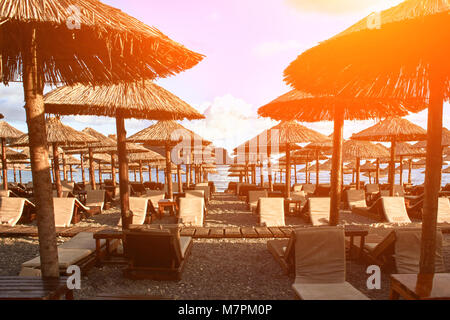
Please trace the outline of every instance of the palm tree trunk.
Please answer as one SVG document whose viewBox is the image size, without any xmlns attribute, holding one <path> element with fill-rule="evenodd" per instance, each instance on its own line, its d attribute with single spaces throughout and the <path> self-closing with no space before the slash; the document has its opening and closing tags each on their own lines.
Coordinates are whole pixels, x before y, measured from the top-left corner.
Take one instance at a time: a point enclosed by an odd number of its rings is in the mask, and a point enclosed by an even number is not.
<svg viewBox="0 0 450 320">
<path fill-rule="evenodd" d="M 43 76 L 38 72 L 41 72 L 37 51 L 36 30 L 34 27 L 31 31 L 30 52 L 24 56 L 23 76 L 26 116 L 28 128 L 30 154 L 35 202 L 36 206 L 39 244 L 39 250 L 42 276 L 46 278 L 59 278 L 59 269 L 57 245 L 54 212 L 52 192 L 52 186 L 50 174 L 45 119 L 44 101 L 43 97 L 44 83 Z"/>
</svg>

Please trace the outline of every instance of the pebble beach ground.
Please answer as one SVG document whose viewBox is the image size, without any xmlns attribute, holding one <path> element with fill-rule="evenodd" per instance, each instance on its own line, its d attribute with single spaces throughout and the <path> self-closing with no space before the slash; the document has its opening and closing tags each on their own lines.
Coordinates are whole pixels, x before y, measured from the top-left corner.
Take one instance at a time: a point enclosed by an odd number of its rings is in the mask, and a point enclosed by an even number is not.
<svg viewBox="0 0 450 320">
<path fill-rule="evenodd" d="M 280 267 L 267 249 L 267 239 L 195 239 L 191 255 L 187 261 L 181 282 L 139 280 L 127 280 L 122 275 L 123 266 L 105 266 L 101 268 L 93 268 L 83 275 L 81 290 L 75 291 L 75 299 L 88 299 L 103 293 L 110 293 L 128 295 L 155 295 L 174 299 L 201 300 L 217 299 L 222 300 L 287 300 L 296 298 L 291 287 L 294 279 L 285 275 Z M 228 226 L 237 227 L 257 225 L 257 217 L 248 210 L 246 204 L 233 196 L 224 194 L 217 194 L 209 203 L 205 226 L 210 227 Z M 33 258 L 39 254 L 39 246 L 36 238 L 0 238 L 0 276 L 19 274 L 21 263 Z M 387 299 L 389 295 L 389 275 L 382 273 L 381 290 L 368 290 L 366 284 L 368 276 L 366 272 L 367 265 L 354 261 L 347 261 L 347 281 L 372 299 Z M 79 222 L 79 226 L 116 226 L 119 219 L 118 207 L 113 207 L 102 214 Z M 369 224 L 374 222 L 347 212 L 341 212 L 341 222 L 347 224 Z M 444 256 L 447 272 L 450 272 L 450 235 L 446 234 L 444 238 Z M 288 216 L 285 223 L 291 226 L 307 224 L 301 218 Z M 174 223 L 173 217 L 165 217 L 162 221 L 158 219 L 157 223 Z M 59 238 L 57 242 L 61 243 L 69 239 Z"/>
</svg>

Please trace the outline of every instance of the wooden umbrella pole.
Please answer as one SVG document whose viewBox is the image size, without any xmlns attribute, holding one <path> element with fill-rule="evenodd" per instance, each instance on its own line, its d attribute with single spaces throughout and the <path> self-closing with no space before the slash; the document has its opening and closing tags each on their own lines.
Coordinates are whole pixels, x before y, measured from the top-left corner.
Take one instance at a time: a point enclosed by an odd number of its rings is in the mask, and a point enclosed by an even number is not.
<svg viewBox="0 0 450 320">
<path fill-rule="evenodd" d="M 19 169 L 19 181 L 21 185 L 22 183 L 22 171 L 23 170 Z"/>
<path fill-rule="evenodd" d="M 191 173 L 192 175 L 191 169 L 191 165 L 189 164 L 187 164 L 185 165 L 186 169 L 186 186 L 189 188 L 191 184 Z"/>
<path fill-rule="evenodd" d="M 339 221 L 339 213 L 341 201 L 342 183 L 342 160 L 343 138 L 343 134 L 344 118 L 342 113 L 335 110 L 334 121 L 333 149 L 332 163 L 331 182 L 331 190 L 330 194 L 331 198 L 330 203 L 330 225 L 334 226 L 338 225 Z"/>
<path fill-rule="evenodd" d="M 147 162 L 148 167 L 148 171 L 149 181 L 151 184 L 152 180 L 152 168 L 150 164 L 150 162 Z"/>
<path fill-rule="evenodd" d="M 94 190 L 96 189 L 95 172 L 94 166 L 93 151 L 91 147 L 88 148 L 89 160 L 89 171 L 90 183 L 93 191 Z"/>
<path fill-rule="evenodd" d="M 13 171 L 14 183 L 18 182 L 17 181 L 16 176 L 16 169 L 14 163 L 13 165 Z"/>
<path fill-rule="evenodd" d="M 399 180 L 400 182 L 399 183 L 402 187 L 403 183 L 403 158 L 404 157 L 400 156 L 400 178 L 399 176 L 400 180 Z"/>
<path fill-rule="evenodd" d="M 70 177 L 70 181 L 73 181 L 73 169 L 71 163 L 69 166 Z"/>
<path fill-rule="evenodd" d="M 122 222 L 122 227 L 124 230 L 128 229 L 131 222 L 132 217 L 129 208 L 129 172 L 128 167 L 126 145 L 126 138 L 125 121 L 123 117 L 117 114 L 116 117 L 117 143 L 118 150 L 119 172 L 120 199 L 120 203 Z"/>
<path fill-rule="evenodd" d="M 1 138 L 2 150 L 2 172 L 3 184 L 3 188 L 4 190 L 8 190 L 7 168 L 6 151 L 6 140 L 5 138 Z"/>
<path fill-rule="evenodd" d="M 261 160 L 259 168 L 260 170 L 260 186 L 263 187 L 264 185 L 264 179 L 263 164 Z"/>
<path fill-rule="evenodd" d="M 298 181 L 297 180 L 297 165 L 296 160 L 293 161 L 294 173 L 294 182 L 296 185 Z"/>
<path fill-rule="evenodd" d="M 38 63 L 36 33 L 36 29 L 32 28 L 31 33 L 30 52 L 24 56 L 23 67 L 23 79 L 26 115 L 29 137 L 30 160 L 31 162 L 34 196 L 36 207 L 38 231 L 39 243 L 40 265 L 42 276 L 48 278 L 59 278 L 59 269 L 56 234 L 53 202 L 52 187 L 49 166 L 49 160 L 47 143 L 44 102 L 43 96 L 44 82 L 43 76 L 39 73 L 42 71 Z"/>
<path fill-rule="evenodd" d="M 290 145 L 291 144 L 287 143 L 286 148 L 286 196 L 289 200 L 291 193 L 291 160 L 290 149 Z"/>
<path fill-rule="evenodd" d="M 320 172 L 319 165 L 320 165 L 319 160 L 319 151 L 316 151 L 316 186 L 319 186 L 320 182 L 320 178 L 319 176 Z"/>
<path fill-rule="evenodd" d="M 144 183 L 143 173 L 143 169 L 142 160 L 139 160 L 139 171 L 140 183 Z"/>
<path fill-rule="evenodd" d="M 63 180 L 66 181 L 68 180 L 68 178 L 66 166 L 66 160 L 64 152 L 62 155 L 63 174 Z"/>
<path fill-rule="evenodd" d="M 356 190 L 360 190 L 360 170 L 361 172 L 360 167 L 360 159 L 358 156 L 356 159 Z"/>
<path fill-rule="evenodd" d="M 378 157 L 376 160 L 376 184 L 379 184 L 380 182 L 379 177 L 380 179 L 380 161 Z"/>
<path fill-rule="evenodd" d="M 99 161 L 98 171 L 99 177 L 99 185 L 100 189 L 103 183 L 102 170 L 101 164 L 102 166 L 101 161 Z"/>
<path fill-rule="evenodd" d="M 84 162 L 84 153 L 80 153 L 81 162 L 80 164 L 82 177 L 82 181 L 83 185 L 86 185 L 85 173 Z"/>
<path fill-rule="evenodd" d="M 391 197 L 394 196 L 395 175 L 395 157 L 396 143 L 395 139 L 392 139 L 391 144 L 389 170 L 389 177 L 390 191 L 390 195 Z"/>
<path fill-rule="evenodd" d="M 58 147 L 56 143 L 53 143 L 53 158 L 55 170 L 55 183 L 56 187 L 57 195 L 58 198 L 62 198 L 63 194 L 62 191 L 62 187 L 60 174 L 59 167 L 59 156 Z"/>
<path fill-rule="evenodd" d="M 172 184 L 171 165 L 172 164 L 171 159 L 171 149 L 168 143 L 165 144 L 166 162 L 166 176 L 168 195 L 169 199 L 173 199 L 173 188 Z"/>
<path fill-rule="evenodd" d="M 408 184 L 411 184 L 412 182 L 412 159 L 409 159 L 408 164 Z"/>
<path fill-rule="evenodd" d="M 430 73 L 430 101 L 428 109 L 427 155 L 426 160 L 425 189 L 423 205 L 422 232 L 420 268 L 420 274 L 433 274 L 435 271 L 436 239 L 438 200 L 441 183 L 442 153 L 442 137 L 443 115 L 444 89 L 445 76 L 435 73 L 436 71 Z"/>
<path fill-rule="evenodd" d="M 113 153 L 111 153 L 111 171 L 112 183 L 113 187 L 116 187 L 117 182 L 116 181 L 116 177 L 115 158 Z"/>
<path fill-rule="evenodd" d="M 177 176 L 178 188 L 178 192 L 183 192 L 182 187 L 182 182 L 181 169 L 181 165 L 177 165 Z"/>
<path fill-rule="evenodd" d="M 308 176 L 309 168 L 308 169 L 309 165 L 309 160 L 307 159 L 306 158 L 305 174 L 305 184 L 308 184 L 309 182 Z"/>
<path fill-rule="evenodd" d="M 156 169 L 156 181 L 158 185 L 159 183 L 159 167 L 157 164 Z"/>
</svg>

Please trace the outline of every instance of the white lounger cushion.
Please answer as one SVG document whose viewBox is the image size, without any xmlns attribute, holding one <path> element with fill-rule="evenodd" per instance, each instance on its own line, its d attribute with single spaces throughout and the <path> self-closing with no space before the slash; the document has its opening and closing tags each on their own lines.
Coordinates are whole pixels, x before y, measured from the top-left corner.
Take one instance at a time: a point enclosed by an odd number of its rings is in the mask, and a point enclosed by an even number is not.
<svg viewBox="0 0 450 320">
<path fill-rule="evenodd" d="M 450 223 L 450 203 L 449 199 L 445 197 L 441 197 L 440 199 L 439 197 L 438 210 L 438 223 Z"/>
<path fill-rule="evenodd" d="M 82 232 L 80 233 L 79 233 L 74 237 L 68 241 L 60 245 L 59 248 L 68 249 L 86 249 L 92 251 L 90 252 L 94 252 L 96 248 L 96 242 L 94 238 L 93 237 L 93 233 L 89 232 Z M 101 242 L 102 247 L 106 242 L 106 240 L 102 239 Z"/>
<path fill-rule="evenodd" d="M 11 226 L 15 226 L 18 222 L 22 216 L 25 204 L 29 205 L 34 206 L 31 202 L 24 198 L 12 198 L 0 197 L 0 224 L 5 224 Z"/>
<path fill-rule="evenodd" d="M 267 227 L 276 227 L 285 226 L 284 198 L 259 198 L 259 206 L 260 224 Z"/>
<path fill-rule="evenodd" d="M 89 207 L 100 207 L 102 210 L 104 206 L 105 196 L 105 190 L 90 190 L 92 191 L 87 191 L 86 198 L 86 206 Z"/>
<path fill-rule="evenodd" d="M 329 225 L 330 207 L 330 198 L 311 198 L 308 200 L 309 204 L 309 215 L 313 226 Z"/>
<path fill-rule="evenodd" d="M 392 223 L 411 223 L 411 221 L 406 210 L 405 201 L 403 197 L 381 197 L 382 212 L 384 213 L 386 221 Z"/>
<path fill-rule="evenodd" d="M 184 225 L 197 226 L 203 226 L 204 215 L 205 207 L 205 202 L 203 198 L 194 197 L 190 198 L 180 198 L 179 217 Z"/>
<path fill-rule="evenodd" d="M 148 190 L 146 192 L 145 198 L 149 199 L 155 209 L 159 207 L 158 206 L 159 201 L 164 199 L 165 197 L 165 193 L 164 191 Z"/>
<path fill-rule="evenodd" d="M 58 254 L 59 268 L 66 270 L 69 266 L 74 265 L 81 260 L 92 254 L 92 251 L 88 249 L 72 249 L 58 248 Z M 35 258 L 22 264 L 22 268 L 40 268 L 41 263 L 40 262 L 40 258 L 39 256 Z"/>
<path fill-rule="evenodd" d="M 311 284 L 304 284 L 294 283 L 292 287 L 298 296 L 303 300 L 371 300 L 362 293 L 347 282 L 341 282 L 343 283 Z"/>
<path fill-rule="evenodd" d="M 260 191 L 256 191 L 252 190 L 254 191 L 249 191 L 248 202 L 251 210 L 254 211 L 257 207 L 258 202 L 260 198 L 265 198 L 269 195 L 267 195 L 267 191 L 264 190 Z"/>
<path fill-rule="evenodd" d="M 185 258 L 185 254 L 188 247 L 192 240 L 192 237 L 188 237 L 182 236 L 180 238 L 180 248 L 182 256 L 182 258 Z"/>
<path fill-rule="evenodd" d="M 350 208 L 351 209 L 355 207 L 363 208 L 367 208 L 367 205 L 365 197 L 365 191 L 363 190 L 358 190 L 352 189 L 346 191 L 347 198 L 348 204 Z"/>
</svg>

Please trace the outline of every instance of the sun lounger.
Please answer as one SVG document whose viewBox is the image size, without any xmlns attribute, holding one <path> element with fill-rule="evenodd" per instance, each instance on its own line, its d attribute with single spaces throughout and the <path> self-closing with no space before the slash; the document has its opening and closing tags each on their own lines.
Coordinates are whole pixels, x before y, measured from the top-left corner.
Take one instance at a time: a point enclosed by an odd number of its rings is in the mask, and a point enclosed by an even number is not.
<svg viewBox="0 0 450 320">
<path fill-rule="evenodd" d="M 165 197 L 165 193 L 164 191 L 154 190 L 147 190 L 146 193 L 145 198 L 149 199 L 154 209 L 157 210 L 159 201 L 164 199 Z"/>
<path fill-rule="evenodd" d="M 439 197 L 438 210 L 438 223 L 450 223 L 450 203 L 449 198 L 445 197 L 441 197 L 440 199 Z"/>
<path fill-rule="evenodd" d="M 85 232 L 81 232 L 68 241 L 58 246 L 58 258 L 60 273 L 64 275 L 68 267 L 72 265 L 77 265 L 84 271 L 91 267 L 95 264 L 96 250 L 96 243 L 93 237 L 93 233 Z M 40 276 L 40 258 L 39 256 L 22 264 L 22 269 L 19 275 L 22 276 Z M 108 249 L 113 250 L 118 246 L 118 241 L 111 241 Z M 106 246 L 105 240 L 101 240 L 101 246 L 103 252 Z"/>
<path fill-rule="evenodd" d="M 73 193 L 75 184 L 74 182 L 62 181 L 61 182 L 61 186 L 63 191 L 67 191 L 68 192 Z"/>
<path fill-rule="evenodd" d="M 377 265 L 383 268 L 386 272 L 407 273 L 418 273 L 419 267 L 421 242 L 420 244 L 422 228 L 415 228 L 410 227 L 406 228 L 397 228 L 393 230 L 388 229 L 384 230 L 384 237 L 374 237 L 378 240 L 373 242 L 369 240 L 372 234 L 369 235 L 363 250 L 363 254 L 368 263 Z M 445 272 L 445 269 L 442 256 L 442 232 L 438 229 L 436 242 L 437 246 L 436 251 L 436 272 Z"/>
<path fill-rule="evenodd" d="M 267 240 L 267 247 L 269 251 L 280 265 L 286 275 L 288 275 L 294 272 L 295 260 L 294 262 L 295 256 L 295 232 L 292 232 L 291 237 L 288 239 L 278 240 L 280 239 L 272 240 Z"/>
<path fill-rule="evenodd" d="M 180 237 L 179 228 L 164 229 L 160 230 L 147 228 L 138 229 L 134 229 L 125 231 L 125 241 L 127 258 L 129 262 L 128 266 L 124 271 L 125 278 L 138 279 L 165 280 L 180 280 L 186 261 L 190 254 L 192 246 L 192 237 Z"/>
<path fill-rule="evenodd" d="M 9 190 L 0 190 L 0 197 L 10 197 L 10 195 L 11 191 Z"/>
<path fill-rule="evenodd" d="M 313 224 L 313 226 L 318 226 L 329 225 L 330 207 L 330 198 L 309 198 L 307 204 L 302 212 L 305 218 Z"/>
<path fill-rule="evenodd" d="M 378 184 L 368 184 L 366 185 L 365 186 L 365 190 L 368 195 L 372 195 L 376 194 L 380 192 L 380 189 Z"/>
<path fill-rule="evenodd" d="M 35 205 L 26 199 L 24 198 L 14 198 L 0 197 L 0 224 L 14 227 L 21 219 L 29 221 L 32 220 L 31 215 L 35 208 Z"/>
<path fill-rule="evenodd" d="M 74 198 L 53 198 L 54 205 L 55 221 L 55 227 L 68 227 L 72 224 L 76 224 L 81 220 L 81 216 L 82 212 L 88 212 L 89 208 L 83 205 L 78 199 Z"/>
<path fill-rule="evenodd" d="M 92 191 L 87 191 L 86 196 L 86 206 L 90 208 L 90 213 L 92 214 L 101 213 L 104 207 L 105 203 L 105 190 L 94 190 Z"/>
<path fill-rule="evenodd" d="M 208 204 L 210 199 L 210 187 L 206 185 L 207 186 L 203 186 L 199 185 L 201 186 L 197 186 L 196 185 L 195 190 L 203 190 L 205 195 L 205 203 Z"/>
<path fill-rule="evenodd" d="M 129 198 L 130 210 L 133 215 L 131 224 L 136 225 L 141 225 L 145 223 L 148 219 L 150 213 L 149 199 L 147 198 L 131 197 Z"/>
<path fill-rule="evenodd" d="M 355 207 L 363 208 L 367 208 L 366 198 L 365 195 L 365 191 L 363 190 L 349 189 L 351 190 L 346 190 L 345 195 L 346 193 L 346 202 L 347 206 L 349 209 L 353 209 Z"/>
<path fill-rule="evenodd" d="M 399 185 L 394 185 L 394 197 L 403 197 L 405 196 L 405 192 L 403 188 L 403 186 Z M 390 195 L 390 190 L 381 190 L 380 193 L 382 197 L 389 197 Z"/>
<path fill-rule="evenodd" d="M 249 191 L 248 202 L 249 210 L 253 212 L 254 211 L 256 210 L 258 203 L 259 199 L 262 198 L 267 198 L 268 196 L 268 194 L 266 190 L 251 190 L 253 191 Z"/>
<path fill-rule="evenodd" d="M 316 185 L 310 184 L 303 184 L 302 187 L 302 191 L 303 191 L 308 195 L 314 194 L 316 190 Z"/>
<path fill-rule="evenodd" d="M 284 198 L 260 198 L 258 202 L 257 211 L 259 215 L 259 224 L 263 226 L 270 227 L 276 227 L 285 226 L 285 217 L 284 202 Z"/>
<path fill-rule="evenodd" d="M 205 197 L 205 191 L 203 190 L 187 190 L 185 193 L 185 197 L 187 198 L 194 197 L 198 197 L 204 199 Z"/>
<path fill-rule="evenodd" d="M 368 300 L 368 298 L 346 281 L 345 237 L 343 228 L 333 227 L 325 227 L 321 228 L 296 229 L 295 254 L 295 272 L 296 276 L 294 284 L 292 286 L 298 298 L 305 300 Z"/>
<path fill-rule="evenodd" d="M 392 223 L 411 223 L 411 221 L 406 210 L 405 201 L 403 197 L 383 197 L 380 199 L 381 211 L 380 211 L 383 215 L 385 221 Z"/>
<path fill-rule="evenodd" d="M 292 191 L 294 192 L 298 192 L 303 191 L 303 186 L 301 185 L 294 185 Z"/>
<path fill-rule="evenodd" d="M 71 193 L 72 192 L 66 191 L 62 191 L 62 198 L 74 197 L 73 196 Z M 57 195 L 57 191 L 55 190 L 53 190 L 53 197 L 55 198 L 59 197 Z"/>
<path fill-rule="evenodd" d="M 204 222 L 205 208 L 204 198 L 192 197 L 190 198 L 180 198 L 179 211 L 179 222 L 184 225 L 193 226 L 197 226 L 202 227 Z"/>
</svg>

